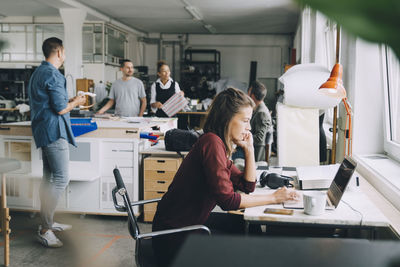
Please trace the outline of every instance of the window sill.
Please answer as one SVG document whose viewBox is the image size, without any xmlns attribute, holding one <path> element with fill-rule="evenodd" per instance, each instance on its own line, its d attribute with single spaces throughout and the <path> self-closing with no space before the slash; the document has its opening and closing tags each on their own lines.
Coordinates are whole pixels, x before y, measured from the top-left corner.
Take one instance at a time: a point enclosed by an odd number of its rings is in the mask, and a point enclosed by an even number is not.
<svg viewBox="0 0 400 267">
<path fill-rule="evenodd" d="M 396 161 L 383 154 L 372 154 L 370 155 L 355 155 L 354 158 L 357 162 L 357 171 L 369 184 L 364 186 L 363 190 L 375 204 L 385 215 L 391 222 L 393 228 L 400 234 L 400 164 Z"/>
</svg>

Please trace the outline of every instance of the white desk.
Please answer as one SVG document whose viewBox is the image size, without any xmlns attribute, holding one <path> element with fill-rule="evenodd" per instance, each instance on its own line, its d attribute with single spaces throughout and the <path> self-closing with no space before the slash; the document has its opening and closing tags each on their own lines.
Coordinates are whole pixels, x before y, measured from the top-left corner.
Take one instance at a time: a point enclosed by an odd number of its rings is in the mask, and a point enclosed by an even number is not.
<svg viewBox="0 0 400 267">
<path fill-rule="evenodd" d="M 139 152 L 139 154 L 146 155 L 144 154 L 151 155 L 179 155 L 177 152 L 173 151 L 168 151 L 165 149 L 165 145 L 164 140 L 159 140 L 159 141 L 157 144 L 150 147 Z M 182 151 L 181 154 L 185 156 L 190 152 L 188 151 Z"/>
<path fill-rule="evenodd" d="M 352 185 L 354 181 L 350 181 L 350 185 L 346 190 L 336 210 L 326 210 L 324 214 L 319 216 L 314 216 L 306 215 L 302 209 L 294 209 L 294 215 L 288 215 L 266 214 L 264 212 L 265 208 L 283 208 L 283 204 L 273 205 L 269 205 L 247 208 L 244 213 L 244 219 L 246 223 L 246 230 L 247 232 L 250 224 L 279 225 L 296 225 L 321 227 L 344 228 L 359 228 L 371 230 L 371 238 L 374 240 L 375 230 L 380 227 L 390 227 L 390 222 L 360 190 L 359 188 Z M 255 191 L 251 194 L 269 194 L 275 191 L 268 188 L 263 188 L 257 187 Z M 353 210 L 359 211 L 359 213 Z"/>
</svg>

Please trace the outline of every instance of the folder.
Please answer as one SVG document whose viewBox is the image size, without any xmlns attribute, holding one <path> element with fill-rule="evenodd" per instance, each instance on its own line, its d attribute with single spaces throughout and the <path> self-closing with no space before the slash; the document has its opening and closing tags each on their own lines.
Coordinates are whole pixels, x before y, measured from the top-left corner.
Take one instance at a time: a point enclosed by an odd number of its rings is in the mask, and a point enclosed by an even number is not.
<svg viewBox="0 0 400 267">
<path fill-rule="evenodd" d="M 185 107 L 188 103 L 188 102 L 181 94 L 177 93 L 176 93 L 172 96 L 164 103 L 162 108 L 161 109 L 165 112 L 168 117 L 172 117 L 173 116 Z"/>
</svg>

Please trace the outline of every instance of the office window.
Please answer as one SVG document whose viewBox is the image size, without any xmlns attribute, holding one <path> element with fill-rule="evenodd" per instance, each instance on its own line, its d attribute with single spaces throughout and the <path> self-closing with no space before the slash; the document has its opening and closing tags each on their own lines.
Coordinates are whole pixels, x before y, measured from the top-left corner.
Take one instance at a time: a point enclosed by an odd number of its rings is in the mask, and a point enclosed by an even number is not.
<svg viewBox="0 0 400 267">
<path fill-rule="evenodd" d="M 398 59 L 390 48 L 386 47 L 384 55 L 386 63 L 384 67 L 386 70 L 384 73 L 385 87 L 386 115 L 386 130 L 385 151 L 390 155 L 394 157 L 398 160 L 400 160 L 400 64 Z"/>
</svg>

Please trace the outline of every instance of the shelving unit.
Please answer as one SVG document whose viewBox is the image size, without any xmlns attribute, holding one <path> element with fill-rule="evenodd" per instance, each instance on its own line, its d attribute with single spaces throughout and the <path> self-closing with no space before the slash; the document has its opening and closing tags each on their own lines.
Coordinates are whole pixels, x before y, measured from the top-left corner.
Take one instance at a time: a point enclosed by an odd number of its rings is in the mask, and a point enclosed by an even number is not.
<svg viewBox="0 0 400 267">
<path fill-rule="evenodd" d="M 187 97 L 194 99 L 199 99 L 212 98 L 215 94 L 215 90 L 209 90 L 207 81 L 217 81 L 220 79 L 221 61 L 221 56 L 219 51 L 212 49 L 185 49 L 184 58 L 181 69 L 181 86 L 184 90 Z"/>
</svg>

